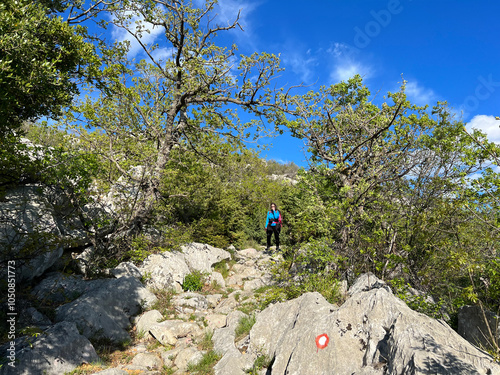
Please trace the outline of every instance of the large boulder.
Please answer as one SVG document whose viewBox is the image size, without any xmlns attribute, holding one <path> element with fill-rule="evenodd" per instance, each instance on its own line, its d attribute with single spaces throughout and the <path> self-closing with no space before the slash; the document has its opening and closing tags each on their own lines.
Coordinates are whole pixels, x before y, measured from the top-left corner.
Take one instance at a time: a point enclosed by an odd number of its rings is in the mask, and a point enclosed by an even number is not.
<svg viewBox="0 0 500 375">
<path fill-rule="evenodd" d="M 68 322 L 61 322 L 51 327 L 41 334 L 29 344 L 26 343 L 17 348 L 13 365 L 5 364 L 0 369 L 0 375 L 14 374 L 23 375 L 43 374 L 52 375 L 57 375 L 69 372 L 84 363 L 91 363 L 99 360 L 98 356 L 94 348 L 87 338 L 81 335 L 74 323 Z"/>
<path fill-rule="evenodd" d="M 112 275 L 118 278 L 125 276 L 132 276 L 140 280 L 142 279 L 142 275 L 138 267 L 136 266 L 131 262 L 122 262 L 116 267 L 110 271 Z"/>
<path fill-rule="evenodd" d="M 470 344 L 443 322 L 413 311 L 402 301 L 394 296 L 386 284 L 369 273 L 360 278 L 349 290 L 350 298 L 340 307 L 332 306 L 319 293 L 307 293 L 294 300 L 270 306 L 257 316 L 257 321 L 250 333 L 249 352 L 267 355 L 272 361 L 270 372 L 274 374 L 304 375 L 311 374 L 416 374 L 500 374 L 500 367 L 489 355 Z M 329 335 L 329 344 L 323 349 L 317 347 L 316 338 L 323 334 Z"/>
<path fill-rule="evenodd" d="M 140 268 L 140 272 L 144 277 L 147 287 L 154 289 L 172 289 L 178 291 L 182 290 L 181 286 L 186 275 L 190 273 L 190 271 L 181 253 L 175 252 L 165 252 L 160 254 L 153 254 L 147 257 Z"/>
<path fill-rule="evenodd" d="M 195 243 L 191 243 L 181 247 L 182 253 L 187 264 L 190 270 L 195 270 L 201 272 L 208 273 L 212 273 L 212 265 L 226 259 L 230 259 L 231 256 L 229 252 L 212 246 L 207 244 Z"/>
<path fill-rule="evenodd" d="M 35 286 L 32 291 L 32 295 L 37 299 L 41 301 L 50 301 L 58 304 L 71 302 L 84 294 L 103 287 L 107 283 L 109 282 L 109 279 L 104 279 L 86 280 L 80 275 L 69 275 L 58 272 L 47 273 L 46 277 Z"/>
<path fill-rule="evenodd" d="M 123 342 L 130 339 L 127 329 L 130 325 L 130 318 L 140 312 L 142 308 L 149 307 L 156 301 L 156 296 L 146 289 L 142 283 L 132 276 L 124 276 L 117 279 L 109 279 L 100 287 L 84 294 L 72 302 L 68 303 L 57 308 L 56 313 L 56 321 L 72 321 L 87 338 L 106 338 L 116 342 Z"/>
<path fill-rule="evenodd" d="M 213 264 L 217 263 L 225 259 L 229 259 L 231 255 L 227 251 L 203 244 L 196 243 L 192 243 L 181 247 L 182 252 L 165 252 L 158 254 L 153 254 L 146 258 L 139 270 L 146 281 L 147 286 L 151 288 L 162 289 L 172 289 L 179 292 L 182 291 L 181 286 L 186 276 L 194 271 L 211 273 Z"/>
<path fill-rule="evenodd" d="M 85 246 L 89 242 L 87 233 L 78 215 L 73 214 L 74 208 L 62 190 L 41 184 L 28 184 L 8 189 L 0 202 L 0 248 L 5 249 L 2 253 L 4 260 L 16 260 L 16 270 L 18 281 L 29 281 L 40 276 L 57 262 L 63 254 L 64 248 L 71 247 Z M 5 272 L 2 268 L 3 260 L 0 264 L 0 274 Z"/>
</svg>

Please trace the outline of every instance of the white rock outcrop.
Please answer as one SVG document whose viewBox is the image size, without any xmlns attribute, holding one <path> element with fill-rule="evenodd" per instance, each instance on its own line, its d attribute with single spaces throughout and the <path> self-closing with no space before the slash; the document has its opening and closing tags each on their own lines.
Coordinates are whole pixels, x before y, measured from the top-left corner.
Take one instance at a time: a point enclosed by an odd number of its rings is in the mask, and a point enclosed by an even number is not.
<svg viewBox="0 0 500 375">
<path fill-rule="evenodd" d="M 387 285 L 372 275 L 367 274 L 359 278 L 349 291 L 351 297 L 340 307 L 332 306 L 319 293 L 307 293 L 296 299 L 269 307 L 257 316 L 257 321 L 251 330 L 249 351 L 266 354 L 273 361 L 270 370 L 272 374 L 306 375 L 337 374 L 389 374 L 393 375 L 408 374 L 500 374 L 500 366 L 486 353 L 476 348 L 451 329 L 447 324 L 411 310 L 405 303 L 393 295 Z M 317 348 L 315 338 L 323 334 L 329 335 L 329 344 L 323 349 Z"/>
<path fill-rule="evenodd" d="M 3 375 L 13 374 L 22 375 L 45 374 L 50 375 L 59 375 L 71 371 L 81 364 L 97 362 L 99 358 L 94 348 L 88 339 L 80 334 L 75 324 L 70 322 L 62 322 L 54 325 L 41 334 L 36 339 L 28 338 L 26 340 L 33 341 L 29 344 L 23 345 L 23 348 L 19 348 L 15 356 L 15 368 L 5 364 L 0 369 L 0 374 Z"/>
<path fill-rule="evenodd" d="M 184 277 L 194 271 L 211 273 L 214 264 L 231 257 L 230 253 L 224 250 L 209 245 L 196 243 L 191 243 L 181 247 L 182 252 L 166 252 L 150 255 L 143 263 L 139 270 L 144 277 L 148 287 L 156 289 L 172 289 L 181 293 Z"/>
<path fill-rule="evenodd" d="M 85 337 L 92 338 L 106 338 L 116 342 L 122 342 L 130 339 L 127 329 L 131 326 L 131 317 L 139 313 L 142 309 L 152 305 L 157 299 L 155 295 L 144 287 L 142 283 L 132 276 L 124 276 L 117 279 L 109 279 L 99 288 L 86 293 L 70 303 L 60 306 L 56 311 L 56 321 L 67 321 L 74 322 Z"/>
</svg>

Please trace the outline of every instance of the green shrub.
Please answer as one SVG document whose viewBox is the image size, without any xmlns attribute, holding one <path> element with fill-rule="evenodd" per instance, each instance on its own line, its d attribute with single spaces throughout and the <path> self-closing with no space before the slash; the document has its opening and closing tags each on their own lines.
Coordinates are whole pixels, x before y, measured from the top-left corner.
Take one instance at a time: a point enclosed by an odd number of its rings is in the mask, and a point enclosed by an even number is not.
<svg viewBox="0 0 500 375">
<path fill-rule="evenodd" d="M 343 265 L 344 259 L 336 254 L 335 250 L 331 242 L 322 240 L 315 240 L 305 244 L 298 250 L 291 250 L 287 257 L 282 262 L 272 262 L 271 272 L 276 283 L 276 285 L 266 291 L 262 300 L 262 309 L 271 303 L 280 302 L 298 297 L 304 293 L 309 292 L 318 292 L 323 295 L 328 302 L 338 304 L 343 302 L 343 297 L 340 292 L 338 277 L 339 271 L 343 270 Z"/>
<path fill-rule="evenodd" d="M 214 271 L 219 272 L 223 277 L 225 279 L 229 276 L 229 272 L 232 267 L 236 262 L 235 260 L 223 260 L 213 265 L 213 267 Z"/>
<path fill-rule="evenodd" d="M 410 285 L 406 283 L 401 279 L 394 279 L 389 282 L 393 288 L 395 295 L 404 301 L 411 309 L 419 312 L 429 316 L 436 319 L 442 319 L 444 318 L 442 310 L 443 310 L 443 301 L 435 303 L 430 299 L 428 295 L 414 295 L 409 292 Z"/>
<path fill-rule="evenodd" d="M 196 271 L 192 273 L 187 275 L 186 275 L 183 282 L 182 287 L 184 291 L 201 291 L 203 287 L 204 283 L 204 277 L 202 273 L 197 271 Z"/>
</svg>

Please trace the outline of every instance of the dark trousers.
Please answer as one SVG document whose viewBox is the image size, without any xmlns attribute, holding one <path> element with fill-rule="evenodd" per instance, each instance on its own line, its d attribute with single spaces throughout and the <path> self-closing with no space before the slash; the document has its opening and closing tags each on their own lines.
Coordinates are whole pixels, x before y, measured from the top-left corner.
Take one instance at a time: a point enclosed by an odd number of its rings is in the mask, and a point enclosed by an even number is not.
<svg viewBox="0 0 500 375">
<path fill-rule="evenodd" d="M 276 248 L 279 248 L 280 243 L 279 240 L 279 236 L 281 228 L 281 226 L 279 225 L 274 226 L 268 225 L 266 233 L 267 235 L 267 248 L 269 249 L 271 245 L 271 239 L 273 232 L 275 238 Z"/>
</svg>

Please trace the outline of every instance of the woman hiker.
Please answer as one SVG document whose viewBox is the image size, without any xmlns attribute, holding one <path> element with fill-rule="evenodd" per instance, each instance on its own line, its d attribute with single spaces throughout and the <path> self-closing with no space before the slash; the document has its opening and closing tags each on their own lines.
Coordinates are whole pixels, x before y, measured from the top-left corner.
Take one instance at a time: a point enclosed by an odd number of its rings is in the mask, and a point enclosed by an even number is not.
<svg viewBox="0 0 500 375">
<path fill-rule="evenodd" d="M 267 234 L 267 244 L 266 251 L 270 251 L 272 233 L 274 233 L 276 246 L 276 250 L 279 251 L 279 236 L 282 224 L 282 218 L 280 213 L 275 203 L 271 203 L 270 210 L 267 214 L 266 223 L 265 227 Z"/>
</svg>

